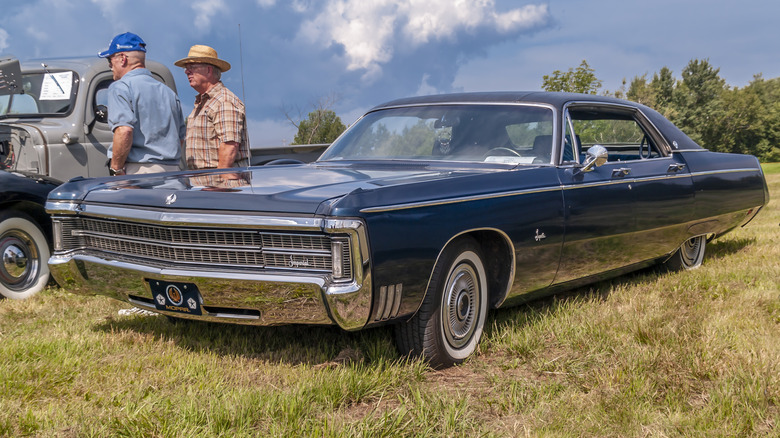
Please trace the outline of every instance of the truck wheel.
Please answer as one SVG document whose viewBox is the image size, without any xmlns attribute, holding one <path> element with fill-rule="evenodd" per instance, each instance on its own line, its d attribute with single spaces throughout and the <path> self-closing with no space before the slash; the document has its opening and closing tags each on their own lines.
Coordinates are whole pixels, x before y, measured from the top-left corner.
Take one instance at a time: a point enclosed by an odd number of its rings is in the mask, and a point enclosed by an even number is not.
<svg viewBox="0 0 780 438">
<path fill-rule="evenodd" d="M 0 265 L 0 296 L 12 299 L 23 299 L 33 295 L 42 290 L 48 283 L 50 276 L 48 263 L 50 252 L 47 240 L 40 228 L 29 216 L 19 212 L 6 212 L 0 215 L 0 255 L 2 259 Z"/>
<path fill-rule="evenodd" d="M 680 247 L 668 260 L 664 262 L 664 267 L 671 271 L 690 270 L 698 268 L 702 263 L 705 254 L 706 240 L 705 236 L 698 236 L 685 241 Z"/>
<path fill-rule="evenodd" d="M 462 362 L 475 351 L 482 334 L 487 312 L 487 281 L 480 246 L 471 238 L 464 238 L 452 244 L 442 255 L 434 267 L 431 281 L 420 309 L 408 322 L 396 324 L 395 329 L 397 347 L 402 354 L 421 356 L 434 368 L 445 368 Z"/>
</svg>

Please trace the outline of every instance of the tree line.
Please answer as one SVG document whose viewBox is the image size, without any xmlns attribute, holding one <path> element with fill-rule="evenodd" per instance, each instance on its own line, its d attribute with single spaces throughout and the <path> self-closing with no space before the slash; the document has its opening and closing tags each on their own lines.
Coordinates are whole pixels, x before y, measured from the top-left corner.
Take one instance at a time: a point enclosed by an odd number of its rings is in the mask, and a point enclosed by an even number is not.
<svg viewBox="0 0 780 438">
<path fill-rule="evenodd" d="M 693 59 L 681 72 L 681 78 L 675 78 L 669 67 L 663 67 L 649 79 L 647 74 L 636 76 L 629 83 L 624 79 L 620 88 L 613 92 L 601 90 L 602 82 L 584 59 L 578 67 L 565 71 L 555 70 L 551 75 L 544 75 L 542 88 L 547 91 L 559 91 L 606 95 L 638 102 L 659 111 L 700 145 L 713 151 L 742 153 L 756 155 L 762 162 L 780 162 L 780 78 L 765 79 L 758 73 L 746 87 L 730 87 L 719 75 L 719 69 L 712 66 L 708 60 Z M 346 128 L 334 111 L 328 107 L 336 101 L 330 97 L 324 105 L 321 100 L 305 119 L 296 122 L 289 118 L 298 131 L 292 144 L 329 143 L 336 139 Z"/>
<path fill-rule="evenodd" d="M 713 151 L 752 154 L 764 162 L 780 162 L 780 78 L 764 79 L 761 74 L 754 75 L 753 80 L 745 87 L 730 87 L 719 75 L 719 69 L 711 65 L 708 60 L 693 59 L 682 70 L 680 79 L 675 78 L 669 67 L 663 67 L 649 79 L 647 74 L 634 77 L 626 87 L 626 79 L 616 92 L 600 91 L 602 83 L 585 60 L 577 67 L 564 72 L 559 70 L 544 76 L 542 88 L 547 91 L 560 91 L 608 95 L 640 103 L 659 111 L 700 145 Z"/>
</svg>

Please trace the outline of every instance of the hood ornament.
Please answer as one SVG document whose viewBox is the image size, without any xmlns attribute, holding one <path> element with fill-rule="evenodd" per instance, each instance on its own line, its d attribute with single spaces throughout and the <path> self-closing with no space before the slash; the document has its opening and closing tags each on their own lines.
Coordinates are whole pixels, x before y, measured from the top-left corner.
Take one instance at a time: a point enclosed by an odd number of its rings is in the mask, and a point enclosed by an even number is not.
<svg viewBox="0 0 780 438">
<path fill-rule="evenodd" d="M 167 196 L 165 200 L 165 204 L 168 205 L 175 203 L 177 201 L 177 197 L 176 194 L 171 194 Z"/>
</svg>

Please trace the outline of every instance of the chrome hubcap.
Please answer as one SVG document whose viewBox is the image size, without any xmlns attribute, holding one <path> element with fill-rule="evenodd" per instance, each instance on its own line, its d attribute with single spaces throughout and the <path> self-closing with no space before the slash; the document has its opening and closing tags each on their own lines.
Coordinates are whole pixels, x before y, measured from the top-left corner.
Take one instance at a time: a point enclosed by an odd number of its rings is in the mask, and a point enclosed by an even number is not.
<svg viewBox="0 0 780 438">
<path fill-rule="evenodd" d="M 681 248 L 681 252 L 682 260 L 685 266 L 692 266 L 696 264 L 699 257 L 702 243 L 704 237 L 697 237 L 688 240 L 683 244 Z"/>
<path fill-rule="evenodd" d="M 470 265 L 462 264 L 455 269 L 447 284 L 442 311 L 445 322 L 444 326 L 446 338 L 449 344 L 456 348 L 460 348 L 468 343 L 475 330 L 479 304 L 479 288 L 476 273 Z"/>
<path fill-rule="evenodd" d="M 2 254 L 2 262 L 0 265 L 0 280 L 7 287 L 13 290 L 22 290 L 29 286 L 35 279 L 35 274 L 38 268 L 37 253 L 33 242 L 15 234 L 10 234 L 3 237 L 0 241 L 0 254 Z"/>
</svg>

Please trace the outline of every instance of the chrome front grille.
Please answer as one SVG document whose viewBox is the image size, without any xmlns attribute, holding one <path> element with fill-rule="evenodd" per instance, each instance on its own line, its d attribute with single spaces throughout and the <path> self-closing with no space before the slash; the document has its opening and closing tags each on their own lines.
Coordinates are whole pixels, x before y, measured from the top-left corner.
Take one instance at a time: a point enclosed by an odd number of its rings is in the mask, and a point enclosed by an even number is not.
<svg viewBox="0 0 780 438">
<path fill-rule="evenodd" d="M 286 270 L 328 274 L 333 272 L 332 248 L 340 248 L 342 274 L 339 280 L 351 279 L 352 274 L 349 239 L 345 237 L 320 234 L 289 233 L 261 230 L 154 225 L 91 217 L 55 217 L 56 229 L 61 229 L 61 251 L 78 251 L 89 254 L 158 267 L 207 270 L 236 270 L 240 271 L 277 270 Z"/>
</svg>

